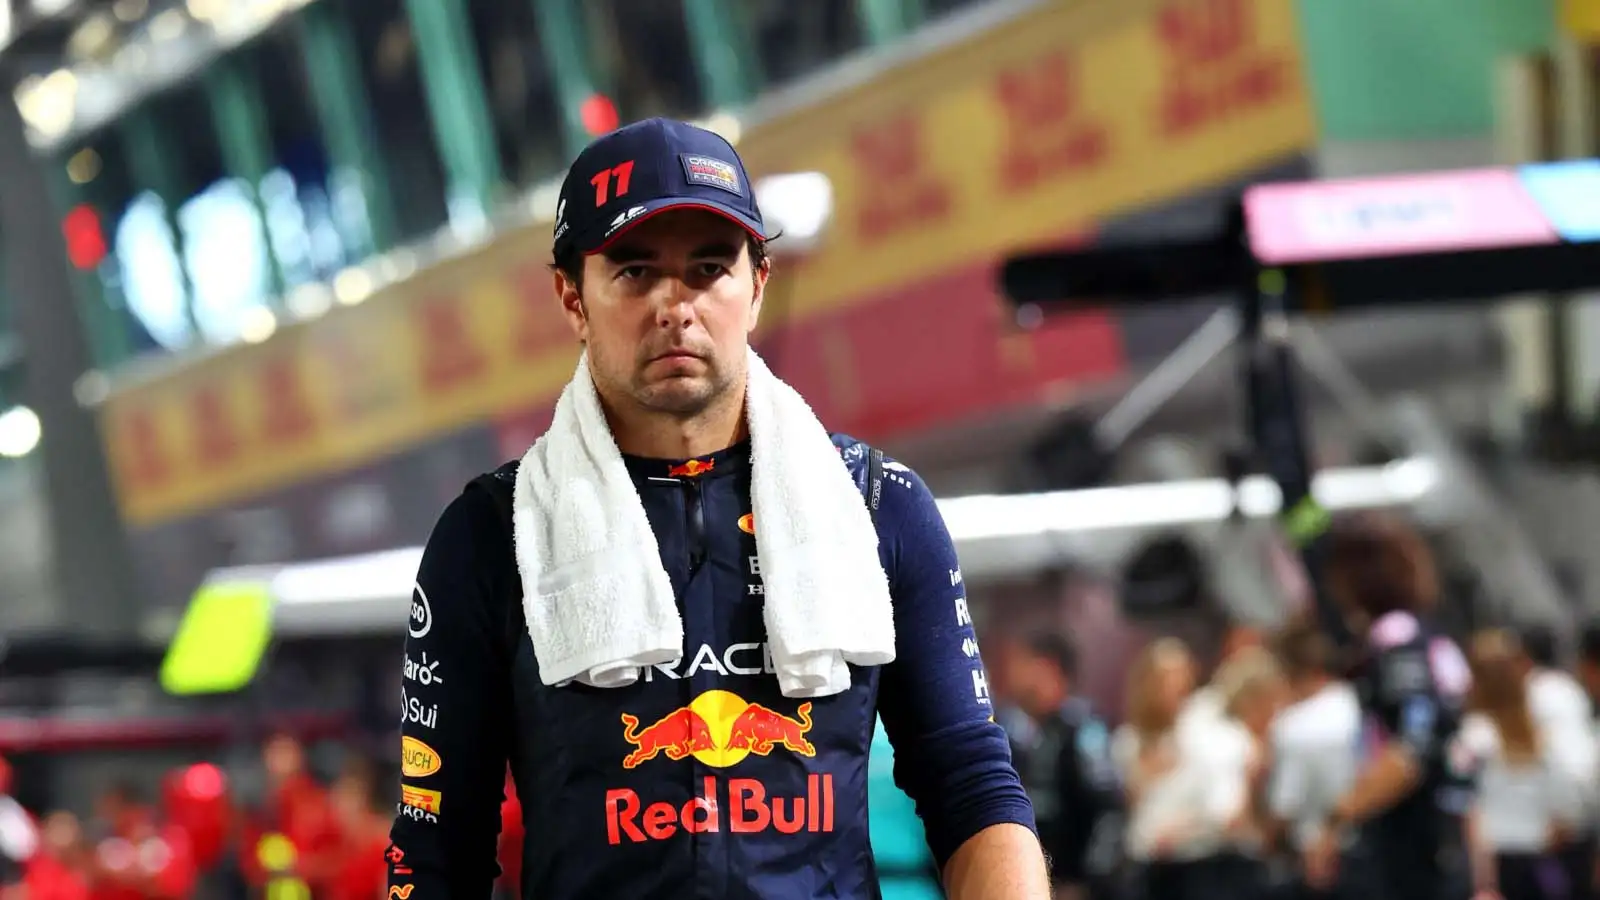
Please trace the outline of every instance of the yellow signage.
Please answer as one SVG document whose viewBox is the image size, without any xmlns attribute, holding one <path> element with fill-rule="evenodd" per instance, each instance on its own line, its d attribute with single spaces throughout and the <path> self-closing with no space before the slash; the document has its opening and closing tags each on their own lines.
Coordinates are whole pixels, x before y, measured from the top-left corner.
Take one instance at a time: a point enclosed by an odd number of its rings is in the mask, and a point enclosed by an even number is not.
<svg viewBox="0 0 1600 900">
<path fill-rule="evenodd" d="M 442 765 L 442 761 L 438 753 L 429 745 L 411 736 L 404 736 L 402 740 L 402 774 L 407 777 L 421 778 L 429 776 L 439 771 Z"/>
<path fill-rule="evenodd" d="M 1571 36 L 1589 42 L 1600 42 L 1600 0 L 1562 0 L 1560 7 L 1560 18 L 1562 25 Z"/>
<path fill-rule="evenodd" d="M 794 271 L 794 306 L 808 312 L 917 282 L 943 270 L 1082 234 L 1096 222 L 1223 182 L 1312 146 L 1315 118 L 1304 87 L 1293 0 L 1082 0 L 1052 4 L 922 62 L 892 71 L 863 88 L 755 130 L 740 143 L 740 152 L 754 171 L 822 171 L 833 183 L 837 209 L 826 247 Z"/>
<path fill-rule="evenodd" d="M 1302 80 L 1292 0 L 1082 0 L 1045 5 L 991 31 L 890 71 L 856 89 L 748 128 L 739 148 L 753 172 L 821 171 L 834 182 L 835 222 L 821 247 L 803 260 L 779 264 L 786 299 L 768 330 L 874 300 L 1019 248 L 1057 242 L 1089 231 L 1095 222 L 1210 186 L 1312 146 L 1315 126 Z M 549 403 L 569 377 L 578 351 L 550 291 L 548 224 L 505 234 L 486 247 L 380 291 L 361 305 L 282 330 L 264 345 L 237 348 L 116 394 L 105 404 L 103 426 L 125 516 L 135 525 L 149 524 L 368 462 L 427 438 Z"/>
</svg>

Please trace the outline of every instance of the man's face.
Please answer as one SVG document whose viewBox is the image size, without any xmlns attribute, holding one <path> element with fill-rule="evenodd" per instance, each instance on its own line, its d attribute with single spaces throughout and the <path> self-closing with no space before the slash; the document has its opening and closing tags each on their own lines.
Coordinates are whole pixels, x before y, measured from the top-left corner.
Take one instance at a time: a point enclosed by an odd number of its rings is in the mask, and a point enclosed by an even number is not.
<svg viewBox="0 0 1600 900">
<path fill-rule="evenodd" d="M 1007 679 L 1016 702 L 1024 711 L 1036 717 L 1042 717 L 1054 711 L 1061 701 L 1061 696 L 1067 687 L 1067 681 L 1054 662 L 1039 655 L 1024 650 L 1013 654 L 1007 658 Z"/>
<path fill-rule="evenodd" d="M 696 209 L 660 213 L 627 232 L 602 253 L 585 257 L 581 292 L 563 273 L 556 273 L 556 289 L 575 334 L 587 345 L 592 373 L 602 396 L 613 401 L 626 398 L 641 409 L 690 419 L 743 384 L 748 336 L 757 323 L 767 272 L 753 270 L 746 231 L 721 216 Z"/>
<path fill-rule="evenodd" d="M 277 735 L 269 740 L 263 749 L 264 767 L 269 777 L 275 781 L 282 781 L 300 774 L 304 768 L 304 759 L 302 749 L 298 741 L 288 735 Z"/>
</svg>

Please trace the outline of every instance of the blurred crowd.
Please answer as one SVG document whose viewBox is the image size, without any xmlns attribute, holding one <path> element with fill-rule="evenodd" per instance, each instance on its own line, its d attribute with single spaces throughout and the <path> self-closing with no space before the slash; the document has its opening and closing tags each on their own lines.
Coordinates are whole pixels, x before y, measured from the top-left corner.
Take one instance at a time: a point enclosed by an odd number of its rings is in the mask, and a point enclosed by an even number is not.
<svg viewBox="0 0 1600 900">
<path fill-rule="evenodd" d="M 1315 624 L 1301 623 L 1274 634 L 1247 627 L 1229 628 L 1208 666 L 1182 639 L 1154 639 L 1130 662 L 1120 715 L 1104 716 L 1075 691 L 1077 653 L 1065 637 L 1040 633 L 994 641 L 999 719 L 1012 737 L 1014 759 L 1033 800 L 1060 897 L 1133 898 L 1371 897 L 1388 895 L 1365 879 L 1359 843 L 1349 840 L 1330 855 L 1323 825 L 1387 736 L 1366 711 L 1360 684 L 1345 677 L 1353 666 Z M 1476 886 L 1459 894 L 1534 900 L 1596 897 L 1595 841 L 1599 822 L 1600 748 L 1591 709 L 1600 692 L 1600 624 L 1585 630 L 1573 666 L 1560 665 L 1557 637 L 1548 630 L 1484 630 L 1468 637 L 1465 656 L 1471 681 L 1458 727 L 1446 750 L 1453 768 L 1469 774 L 1461 881 Z"/>
<path fill-rule="evenodd" d="M 259 803 L 244 804 L 220 767 L 202 763 L 170 772 L 151 797 L 142 784 L 120 783 L 101 793 L 87 821 L 67 811 L 50 812 L 35 820 L 10 801 L 0 799 L 0 855 L 14 870 L 0 896 L 7 900 L 187 900 L 191 898 L 376 900 L 385 894 L 387 836 L 394 816 L 397 778 L 387 767 L 349 753 L 340 772 L 327 783 L 313 775 L 301 742 L 289 735 L 275 735 L 262 745 L 265 787 Z M 512 807 L 506 818 L 508 851 L 520 848 L 520 816 Z M 508 884 L 516 877 L 516 859 L 502 858 Z M 4 770 L 0 770 L 0 796 L 6 791 Z"/>
<path fill-rule="evenodd" d="M 1593 710 L 1600 695 L 1600 623 L 1571 638 L 1547 629 L 1487 629 L 1452 640 L 1440 634 L 1419 643 L 1425 664 L 1401 679 L 1437 681 L 1443 706 L 1385 711 L 1370 674 L 1384 619 L 1339 645 L 1307 614 L 1274 631 L 1235 625 L 1202 642 L 1155 636 L 1117 666 L 1126 679 L 1117 697 L 1083 691 L 1074 639 L 1044 628 L 987 635 L 984 647 L 996 717 L 1012 739 L 1013 759 L 1030 795 L 1061 898 L 1196 900 L 1320 897 L 1405 898 L 1366 877 L 1379 868 L 1360 828 L 1329 828 L 1330 819 L 1400 737 L 1436 732 L 1424 765 L 1445 775 L 1411 791 L 1429 811 L 1461 823 L 1459 845 L 1419 838 L 1419 869 L 1460 876 L 1460 891 L 1427 891 L 1427 897 L 1501 896 L 1509 900 L 1580 900 L 1597 895 L 1596 843 L 1600 835 L 1600 747 Z M 118 784 L 101 793 L 86 819 L 65 811 L 31 814 L 8 797 L 10 771 L 0 761 L 0 900 L 378 900 L 386 897 L 385 864 L 399 778 L 390 766 L 344 748 L 336 775 L 319 779 L 299 739 L 280 733 L 261 744 L 261 789 L 242 789 L 217 765 L 202 763 L 171 771 L 158 785 Z M 887 897 L 937 896 L 936 880 L 908 800 L 890 788 L 887 765 L 875 766 L 872 839 Z M 499 851 L 501 896 L 517 897 L 523 834 L 520 810 L 508 780 Z M 879 734 L 872 762 L 886 764 L 891 750 Z M 1434 598 L 1408 606 L 1425 623 Z"/>
</svg>

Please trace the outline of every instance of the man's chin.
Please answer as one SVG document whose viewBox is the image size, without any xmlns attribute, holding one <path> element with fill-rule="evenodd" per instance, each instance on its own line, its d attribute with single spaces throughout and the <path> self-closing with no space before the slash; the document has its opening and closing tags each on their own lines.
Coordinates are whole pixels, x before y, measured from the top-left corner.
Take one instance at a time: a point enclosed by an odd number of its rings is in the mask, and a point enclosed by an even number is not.
<svg viewBox="0 0 1600 900">
<path fill-rule="evenodd" d="M 684 376 L 659 380 L 647 386 L 637 395 L 642 406 L 660 412 L 683 416 L 694 415 L 706 409 L 714 398 L 715 393 L 705 379 Z"/>
</svg>

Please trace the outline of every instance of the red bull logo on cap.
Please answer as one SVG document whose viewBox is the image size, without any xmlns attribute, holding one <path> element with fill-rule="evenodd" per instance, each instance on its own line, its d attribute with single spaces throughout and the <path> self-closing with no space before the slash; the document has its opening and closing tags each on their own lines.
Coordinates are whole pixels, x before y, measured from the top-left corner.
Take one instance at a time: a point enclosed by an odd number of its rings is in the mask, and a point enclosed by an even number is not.
<svg viewBox="0 0 1600 900">
<path fill-rule="evenodd" d="M 636 716 L 622 713 L 623 738 L 634 747 L 621 761 L 626 770 L 658 758 L 679 761 L 690 757 L 707 766 L 726 769 L 753 755 L 765 757 L 781 749 L 807 758 L 816 756 L 815 746 L 805 736 L 812 729 L 811 702 L 801 703 L 792 717 L 724 690 L 710 690 L 699 695 L 686 707 L 675 710 L 644 726 Z M 695 833 L 720 831 L 724 813 L 731 833 L 762 832 L 772 827 L 782 833 L 833 830 L 833 784 L 831 774 L 808 774 L 804 797 L 768 796 L 766 783 L 756 778 L 732 778 L 721 784 L 716 776 L 706 776 L 701 794 L 680 808 L 668 803 L 644 804 L 636 790 L 616 789 L 606 792 L 609 843 L 666 839 L 680 832 Z M 718 798 L 725 783 L 726 796 Z"/>
</svg>

